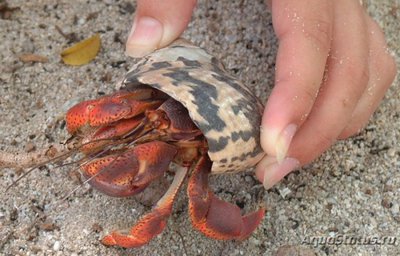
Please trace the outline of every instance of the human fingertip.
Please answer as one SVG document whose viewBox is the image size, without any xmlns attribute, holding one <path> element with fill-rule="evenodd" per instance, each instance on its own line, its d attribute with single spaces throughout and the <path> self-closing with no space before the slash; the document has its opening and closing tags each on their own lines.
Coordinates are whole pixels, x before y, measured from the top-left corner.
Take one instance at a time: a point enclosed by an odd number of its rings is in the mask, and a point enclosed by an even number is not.
<svg viewBox="0 0 400 256">
<path fill-rule="evenodd" d="M 261 132 L 261 144 L 266 152 L 271 156 L 275 156 L 278 163 L 281 163 L 286 156 L 288 150 L 291 142 L 297 130 L 297 124 L 288 124 L 282 131 L 277 128 L 262 127 Z"/>
<path fill-rule="evenodd" d="M 262 182 L 265 189 L 269 189 L 281 180 L 281 179 L 294 170 L 300 167 L 300 163 L 297 159 L 293 158 L 285 158 L 280 164 L 276 161 L 275 157 L 271 157 L 267 156 L 256 166 L 256 176 L 258 180 Z"/>
<path fill-rule="evenodd" d="M 279 135 L 276 141 L 275 149 L 276 153 L 276 156 L 278 163 L 282 163 L 283 159 L 285 158 L 291 142 L 294 136 L 297 129 L 297 125 L 293 124 L 288 124 L 290 125 L 286 126 Z"/>
<path fill-rule="evenodd" d="M 133 57 L 142 57 L 152 52 L 160 47 L 160 43 L 162 39 L 163 35 L 163 26 L 161 22 L 154 18 L 145 16 L 136 19 L 133 25 L 126 44 L 126 55 Z"/>
</svg>

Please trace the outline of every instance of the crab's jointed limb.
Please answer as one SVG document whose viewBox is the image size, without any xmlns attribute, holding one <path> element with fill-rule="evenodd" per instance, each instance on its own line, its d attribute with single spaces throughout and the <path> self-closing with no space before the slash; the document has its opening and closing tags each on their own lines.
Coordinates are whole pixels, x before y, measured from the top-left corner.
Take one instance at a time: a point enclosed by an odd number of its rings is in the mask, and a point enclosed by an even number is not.
<svg viewBox="0 0 400 256">
<path fill-rule="evenodd" d="M 77 104 L 68 110 L 66 117 L 67 128 L 69 133 L 74 134 L 81 132 L 86 133 L 88 128 L 99 127 L 113 123 L 113 122 L 133 117 L 145 112 L 147 109 L 156 108 L 164 102 L 156 98 L 162 98 L 163 94 L 162 93 L 150 88 L 141 88 L 133 92 L 127 91 L 122 91 L 93 100 L 88 100 Z"/>
<path fill-rule="evenodd" d="M 207 156 L 202 156 L 193 168 L 188 188 L 190 216 L 192 220 L 194 227 L 207 236 L 215 239 L 226 240 L 232 239 L 241 240 L 248 237 L 260 223 L 264 215 L 264 208 L 244 216 L 241 215 L 239 207 L 224 201 L 216 197 L 208 188 L 208 175 L 211 167 L 211 163 Z M 127 248 L 138 247 L 148 243 L 154 237 L 162 232 L 166 225 L 167 220 L 171 213 L 174 200 L 179 189 L 184 180 L 188 171 L 188 167 L 179 167 L 175 175 L 174 180 L 166 193 L 158 202 L 152 211 L 144 216 L 128 231 L 115 231 L 104 237 L 101 242 L 105 245 L 116 245 Z"/>
<path fill-rule="evenodd" d="M 222 240 L 227 240 L 231 239 L 242 240 L 248 237 L 253 232 L 263 219 L 265 210 L 262 208 L 257 211 L 244 216 L 242 216 L 239 207 L 230 203 L 224 201 L 216 197 L 212 191 L 208 187 L 208 177 L 212 164 L 207 155 L 204 154 L 194 169 L 189 180 L 188 191 L 190 216 L 194 227 L 206 235 L 212 238 Z"/>
<path fill-rule="evenodd" d="M 178 192 L 187 174 L 187 167 L 179 167 L 175 175 L 174 179 L 168 190 L 162 198 L 157 203 L 151 212 L 142 217 L 128 232 L 122 231 L 115 231 L 106 236 L 102 239 L 102 243 L 107 246 L 116 245 L 127 248 L 138 247 L 148 243 L 153 237 L 161 233 L 165 227 L 172 210 L 173 203 Z"/>
</svg>

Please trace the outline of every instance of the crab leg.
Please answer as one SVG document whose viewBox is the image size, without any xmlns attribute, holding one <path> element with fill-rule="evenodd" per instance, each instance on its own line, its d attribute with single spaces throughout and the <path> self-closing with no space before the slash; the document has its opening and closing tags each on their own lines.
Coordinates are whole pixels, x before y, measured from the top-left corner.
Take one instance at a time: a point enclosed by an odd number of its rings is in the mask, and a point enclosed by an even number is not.
<svg viewBox="0 0 400 256">
<path fill-rule="evenodd" d="M 255 212 L 242 216 L 239 207 L 224 201 L 216 197 L 208 187 L 208 177 L 212 163 L 207 156 L 203 156 L 196 165 L 189 180 L 188 191 L 190 216 L 194 227 L 209 237 L 216 239 L 223 240 L 235 239 L 240 240 L 247 238 L 252 233 L 262 220 L 265 210 L 262 208 Z"/>
<path fill-rule="evenodd" d="M 167 220 L 171 213 L 174 200 L 187 174 L 187 168 L 179 167 L 176 173 L 173 181 L 169 188 L 162 198 L 157 203 L 151 212 L 142 217 L 136 225 L 131 228 L 128 232 L 120 230 L 121 231 L 115 231 L 103 238 L 101 242 L 106 246 L 116 245 L 127 248 L 138 247 L 148 243 L 153 237 L 161 233 L 166 226 Z"/>
<path fill-rule="evenodd" d="M 126 119 L 118 121 L 115 125 L 101 127 L 92 135 L 87 138 L 82 139 L 82 144 L 84 144 L 81 149 L 82 152 L 86 154 L 93 154 L 101 150 L 106 146 L 121 138 L 126 134 L 130 132 L 139 126 L 143 121 L 143 116 L 139 116 L 130 119 Z"/>
</svg>

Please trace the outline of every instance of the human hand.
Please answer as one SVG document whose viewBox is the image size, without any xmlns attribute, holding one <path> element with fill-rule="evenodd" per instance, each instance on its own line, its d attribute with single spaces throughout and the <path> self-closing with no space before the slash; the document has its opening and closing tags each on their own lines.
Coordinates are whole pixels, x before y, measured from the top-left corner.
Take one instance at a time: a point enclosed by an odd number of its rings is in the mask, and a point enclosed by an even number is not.
<svg viewBox="0 0 400 256">
<path fill-rule="evenodd" d="M 396 67 L 393 59 L 388 52 L 384 36 L 380 28 L 368 15 L 358 0 L 312 0 L 308 1 L 274 0 L 268 2 L 272 11 L 273 25 L 279 41 L 279 48 L 276 63 L 275 86 L 266 105 L 262 121 L 261 144 L 267 155 L 256 167 L 256 176 L 268 189 L 293 170 L 316 159 L 338 139 L 343 139 L 359 132 L 377 107 L 394 78 L 396 71 Z M 134 57 L 140 57 L 158 48 L 164 47 L 177 38 L 183 32 L 190 20 L 196 0 L 139 0 L 133 27 L 126 46 L 127 54 Z"/>
</svg>

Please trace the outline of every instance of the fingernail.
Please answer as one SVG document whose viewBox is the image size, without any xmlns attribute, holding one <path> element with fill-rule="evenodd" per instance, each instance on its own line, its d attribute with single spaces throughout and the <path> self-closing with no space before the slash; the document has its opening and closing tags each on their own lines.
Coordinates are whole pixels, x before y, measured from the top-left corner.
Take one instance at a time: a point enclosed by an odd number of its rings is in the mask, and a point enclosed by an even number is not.
<svg viewBox="0 0 400 256">
<path fill-rule="evenodd" d="M 134 23 L 127 41 L 126 48 L 126 55 L 133 57 L 142 57 L 158 48 L 163 34 L 163 27 L 162 23 L 155 19 L 150 17 L 139 17 Z"/>
<path fill-rule="evenodd" d="M 286 128 L 282 130 L 282 131 L 278 136 L 275 143 L 275 152 L 278 163 L 282 163 L 282 162 L 286 156 L 288 150 L 293 137 L 297 129 L 297 125 L 293 124 L 289 124 Z"/>
<path fill-rule="evenodd" d="M 277 183 L 290 172 L 300 167 L 300 163 L 297 159 L 293 158 L 286 158 L 280 163 L 277 162 L 275 157 L 267 157 L 261 161 L 256 170 L 256 175 L 259 180 L 263 182 L 264 189 L 268 189 Z"/>
</svg>

